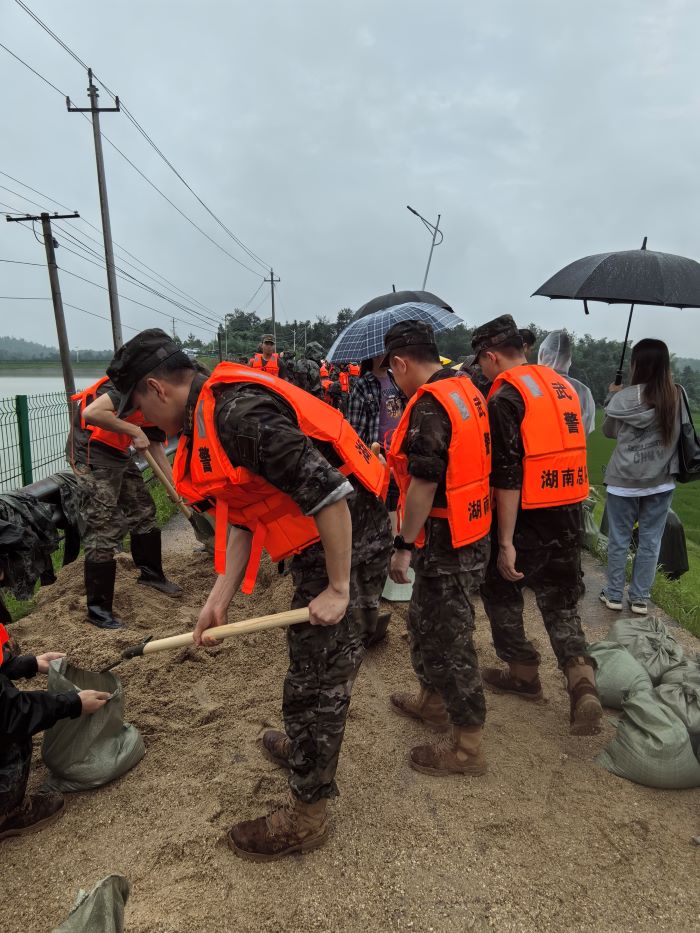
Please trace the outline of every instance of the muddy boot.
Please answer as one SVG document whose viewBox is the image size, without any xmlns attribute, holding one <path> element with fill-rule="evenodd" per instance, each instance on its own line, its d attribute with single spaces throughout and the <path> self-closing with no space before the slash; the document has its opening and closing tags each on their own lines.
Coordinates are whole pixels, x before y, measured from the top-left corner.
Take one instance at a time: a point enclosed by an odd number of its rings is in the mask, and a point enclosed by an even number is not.
<svg viewBox="0 0 700 933">
<path fill-rule="evenodd" d="M 166 579 L 162 567 L 161 544 L 161 530 L 157 528 L 145 534 L 136 534 L 132 533 L 130 537 L 132 557 L 136 566 L 141 572 L 136 582 L 150 587 L 170 597 L 178 598 L 183 595 L 183 590 L 176 584 Z"/>
<path fill-rule="evenodd" d="M 367 608 L 357 610 L 362 627 L 363 637 L 363 642 L 366 649 L 371 648 L 378 644 L 386 638 L 388 626 L 391 619 L 391 612 L 384 612 L 380 613 L 378 609 Z"/>
<path fill-rule="evenodd" d="M 322 845 L 328 837 L 327 802 L 325 798 L 311 804 L 302 801 L 290 794 L 287 803 L 267 816 L 234 824 L 227 836 L 228 846 L 240 857 L 254 861 L 273 861 L 295 853 L 308 852 Z"/>
<path fill-rule="evenodd" d="M 284 732 L 276 730 L 267 730 L 263 735 L 261 742 L 263 753 L 267 759 L 280 767 L 290 769 L 289 758 L 291 750 L 291 744 L 288 738 Z"/>
<path fill-rule="evenodd" d="M 538 672 L 539 668 L 539 663 L 509 662 L 508 670 L 497 668 L 487 668 L 482 671 L 482 680 L 495 692 L 513 694 L 527 700 L 539 700 L 543 696 L 541 683 Z"/>
<path fill-rule="evenodd" d="M 602 708 L 595 685 L 595 671 L 590 659 L 585 657 L 578 657 L 570 660 L 564 668 L 570 700 L 570 732 L 574 735 L 594 735 L 601 731 L 603 713 Z"/>
<path fill-rule="evenodd" d="M 0 819 L 0 840 L 8 837 L 24 835 L 35 832 L 55 821 L 60 817 L 65 805 L 64 797 L 60 794 L 47 793 L 34 795 L 25 799 L 21 805 Z"/>
<path fill-rule="evenodd" d="M 85 584 L 87 603 L 87 617 L 89 622 L 99 628 L 106 629 L 119 629 L 124 627 L 124 623 L 117 617 L 113 615 L 112 611 L 116 572 L 116 561 L 86 561 L 84 566 Z"/>
<path fill-rule="evenodd" d="M 420 721 L 430 728 L 437 732 L 446 732 L 450 726 L 448 714 L 442 699 L 438 694 L 421 687 L 419 694 L 415 695 L 407 693 L 398 693 L 390 695 L 390 701 L 392 708 L 395 712 L 408 718 Z"/>
<path fill-rule="evenodd" d="M 414 770 L 431 775 L 439 776 L 458 774 L 478 776 L 487 772 L 486 762 L 482 749 L 483 727 L 452 726 L 449 735 L 434 744 L 423 745 L 412 748 L 409 754 L 410 765 Z"/>
</svg>

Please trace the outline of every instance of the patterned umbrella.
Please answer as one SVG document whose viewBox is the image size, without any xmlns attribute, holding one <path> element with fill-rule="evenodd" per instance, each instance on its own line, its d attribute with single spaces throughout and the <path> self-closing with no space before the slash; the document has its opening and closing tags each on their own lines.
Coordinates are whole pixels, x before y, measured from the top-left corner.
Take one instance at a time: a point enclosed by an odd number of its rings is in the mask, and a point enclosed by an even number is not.
<svg viewBox="0 0 700 933">
<path fill-rule="evenodd" d="M 419 320 L 430 324 L 436 333 L 457 327 L 464 322 L 455 313 L 432 304 L 408 302 L 375 312 L 352 322 L 341 332 L 328 352 L 328 360 L 335 363 L 356 362 L 375 357 L 384 352 L 384 336 L 394 324 L 408 320 Z"/>
</svg>

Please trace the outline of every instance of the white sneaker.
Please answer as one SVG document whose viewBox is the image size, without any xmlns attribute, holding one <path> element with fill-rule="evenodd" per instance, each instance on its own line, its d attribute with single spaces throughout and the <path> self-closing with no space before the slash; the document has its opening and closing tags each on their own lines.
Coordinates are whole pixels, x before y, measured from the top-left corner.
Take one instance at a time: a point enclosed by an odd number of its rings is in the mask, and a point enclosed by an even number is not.
<svg viewBox="0 0 700 933">
<path fill-rule="evenodd" d="M 621 611 L 623 607 L 621 601 L 614 601 L 609 599 L 606 594 L 605 591 L 601 591 L 600 596 L 599 595 L 600 600 L 608 609 L 612 610 Z"/>
<path fill-rule="evenodd" d="M 630 608 L 632 612 L 641 615 L 647 615 L 648 611 L 647 601 L 640 599 L 630 600 Z"/>
</svg>

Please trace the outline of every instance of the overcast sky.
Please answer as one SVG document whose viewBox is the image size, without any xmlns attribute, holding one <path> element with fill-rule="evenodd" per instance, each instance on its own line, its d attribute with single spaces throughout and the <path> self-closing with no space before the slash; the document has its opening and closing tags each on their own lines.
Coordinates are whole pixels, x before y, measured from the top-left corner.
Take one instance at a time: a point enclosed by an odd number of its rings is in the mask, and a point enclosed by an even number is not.
<svg viewBox="0 0 700 933">
<path fill-rule="evenodd" d="M 581 255 L 637 247 L 647 234 L 650 248 L 696 257 L 700 252 L 698 224 L 700 5 L 682 0 L 592 0 L 577 4 L 551 0 L 433 0 L 314 0 L 247 2 L 236 0 L 135 0 L 113 5 L 100 0 L 27 0 L 30 5 L 121 99 L 217 216 L 280 275 L 278 314 L 282 320 L 329 315 L 391 289 L 420 287 L 431 238 L 406 205 L 432 218 L 441 213 L 445 239 L 434 255 L 428 287 L 445 298 L 470 325 L 509 311 L 520 321 L 622 339 L 625 310 L 595 303 L 586 319 L 579 304 L 528 297 L 553 272 Z M 0 49 L 3 127 L 0 169 L 100 223 L 91 129 L 86 119 L 67 113 L 63 99 Z M 105 152 L 114 239 L 211 309 L 217 318 L 246 303 L 261 282 L 206 240 L 106 145 Z M 11 0 L 0 5 L 0 39 L 82 107 L 86 105 L 86 74 Z M 207 215 L 122 114 L 103 114 L 103 131 L 184 211 L 227 250 L 250 265 L 251 261 Z M 677 354 L 700 357 L 700 310 L 638 309 L 631 337 L 661 336 Z M 50 301 L 0 302 L 0 333 L 56 344 Z M 0 264 L 3 295 L 49 296 L 46 268 Z M 23 225 L 1 223 L 0 258 L 44 262 L 43 248 Z M 109 323 L 67 308 L 68 335 L 73 346 L 108 347 Z M 63 274 L 64 301 L 107 316 L 107 293 Z M 133 327 L 171 325 L 166 318 L 122 299 L 122 322 Z M 103 285 L 104 271 L 58 248 L 59 265 Z M 186 320 L 190 316 L 122 282 L 120 291 Z M 28 201 L 0 189 L 1 203 L 36 212 Z M 15 183 L 0 175 L 0 184 L 22 191 Z M 76 233 L 98 234 L 77 223 Z M 74 248 L 58 230 L 58 243 Z M 181 336 L 191 327 L 175 322 Z"/>
</svg>

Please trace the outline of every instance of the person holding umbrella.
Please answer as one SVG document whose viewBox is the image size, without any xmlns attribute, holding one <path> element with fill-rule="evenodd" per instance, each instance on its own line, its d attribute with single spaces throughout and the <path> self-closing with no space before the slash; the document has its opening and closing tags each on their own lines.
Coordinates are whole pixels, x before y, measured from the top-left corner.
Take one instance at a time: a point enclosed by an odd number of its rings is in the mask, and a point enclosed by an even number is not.
<svg viewBox="0 0 700 933">
<path fill-rule="evenodd" d="M 481 593 L 498 657 L 507 663 L 507 669 L 491 668 L 483 672 L 484 681 L 496 691 L 510 693 L 531 701 L 543 697 L 539 671 L 540 655 L 524 633 L 522 588 L 526 585 L 533 590 L 558 663 L 566 677 L 570 700 L 571 734 L 592 734 L 599 731 L 603 712 L 595 687 L 594 662 L 589 656 L 577 606 L 583 589 L 580 565 L 583 526 L 581 504 L 588 494 L 585 436 L 578 397 L 569 383 L 549 367 L 527 364 L 521 335 L 511 315 L 504 315 L 477 328 L 471 337 L 476 362 L 493 385 L 488 401 L 493 461 L 491 480 L 494 503 L 494 518 L 491 556 Z"/>
</svg>

